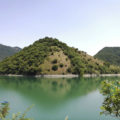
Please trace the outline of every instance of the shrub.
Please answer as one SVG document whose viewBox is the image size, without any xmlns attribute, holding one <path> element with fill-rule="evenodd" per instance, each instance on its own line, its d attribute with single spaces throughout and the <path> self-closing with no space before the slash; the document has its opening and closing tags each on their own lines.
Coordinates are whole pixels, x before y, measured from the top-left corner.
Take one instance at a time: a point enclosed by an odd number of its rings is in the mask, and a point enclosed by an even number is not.
<svg viewBox="0 0 120 120">
<path fill-rule="evenodd" d="M 55 54 L 53 53 L 52 51 L 51 55 Z"/>
<path fill-rule="evenodd" d="M 63 63 L 60 63 L 59 67 L 60 66 L 62 68 L 64 66 Z"/>
<path fill-rule="evenodd" d="M 62 74 L 63 75 L 65 75 L 64 71 Z"/>
<path fill-rule="evenodd" d="M 73 71 L 74 74 L 78 74 L 79 76 L 83 76 L 84 72 L 84 68 L 79 66 L 75 66 L 73 70 Z"/>
<path fill-rule="evenodd" d="M 54 64 L 56 64 L 57 63 L 57 59 L 55 59 L 51 62 Z"/>
<path fill-rule="evenodd" d="M 52 68 L 53 71 L 57 71 L 58 69 L 58 65 L 53 65 Z"/>
<path fill-rule="evenodd" d="M 68 61 L 68 58 L 66 58 L 66 61 Z"/>
<path fill-rule="evenodd" d="M 104 62 L 104 66 L 109 67 L 110 67 L 110 63 L 108 62 Z"/>
<path fill-rule="evenodd" d="M 73 72 L 72 71 L 70 67 L 67 69 L 68 74 L 69 73 Z"/>
<path fill-rule="evenodd" d="M 50 70 L 51 69 L 46 70 L 49 72 Z"/>
</svg>

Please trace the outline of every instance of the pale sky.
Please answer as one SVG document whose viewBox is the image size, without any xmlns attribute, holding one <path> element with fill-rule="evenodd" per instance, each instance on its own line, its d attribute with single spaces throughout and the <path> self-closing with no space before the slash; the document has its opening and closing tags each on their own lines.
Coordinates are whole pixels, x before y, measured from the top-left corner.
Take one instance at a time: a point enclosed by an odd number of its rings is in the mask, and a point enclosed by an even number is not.
<svg viewBox="0 0 120 120">
<path fill-rule="evenodd" d="M 96 53 L 101 49 L 106 46 L 120 46 L 120 0 L 0 0 L 0 43 L 5 45 L 14 46 L 24 47 L 29 45 L 40 38 L 44 38 L 46 36 L 56 38 L 66 43 L 70 46 L 72 46 L 84 51 L 91 55 L 93 55 Z"/>
</svg>

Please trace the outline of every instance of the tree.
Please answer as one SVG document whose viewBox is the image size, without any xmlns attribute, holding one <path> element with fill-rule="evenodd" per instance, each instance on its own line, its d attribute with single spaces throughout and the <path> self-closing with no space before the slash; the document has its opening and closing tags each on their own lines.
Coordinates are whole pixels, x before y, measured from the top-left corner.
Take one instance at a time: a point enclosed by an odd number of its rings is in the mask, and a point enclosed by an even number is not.
<svg viewBox="0 0 120 120">
<path fill-rule="evenodd" d="M 57 71 L 58 69 L 58 65 L 53 65 L 52 68 L 53 71 Z"/>
<path fill-rule="evenodd" d="M 101 114 L 107 114 L 105 115 L 109 114 L 118 118 L 120 118 L 120 90 L 119 85 L 120 87 L 120 82 L 118 81 L 109 81 L 111 82 L 107 81 L 105 81 L 102 83 L 102 87 L 101 92 L 104 93 L 102 94 L 106 96 L 104 100 L 103 104 L 101 108 L 102 110 Z"/>
</svg>

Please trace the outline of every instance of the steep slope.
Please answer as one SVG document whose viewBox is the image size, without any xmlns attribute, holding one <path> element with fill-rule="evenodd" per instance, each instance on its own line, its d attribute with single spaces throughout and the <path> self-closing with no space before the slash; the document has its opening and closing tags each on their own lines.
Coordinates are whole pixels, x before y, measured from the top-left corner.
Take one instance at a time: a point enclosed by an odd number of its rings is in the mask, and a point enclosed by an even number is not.
<svg viewBox="0 0 120 120">
<path fill-rule="evenodd" d="M 110 63 L 111 64 L 115 65 L 119 65 L 120 67 L 120 47 L 106 47 L 104 48 L 98 52 L 95 56 L 97 58 Z"/>
<path fill-rule="evenodd" d="M 18 47 L 11 47 L 0 44 L 0 61 L 7 57 L 8 57 L 20 51 L 21 49 Z"/>
<path fill-rule="evenodd" d="M 82 75 L 85 73 L 90 73 L 90 74 L 94 73 L 98 74 L 103 73 L 118 73 L 120 70 L 118 67 L 112 66 L 106 63 L 96 59 L 88 55 L 84 52 L 74 48 L 70 47 L 69 47 L 64 43 L 61 42 L 56 39 L 45 37 L 47 38 L 41 39 L 37 41 L 31 45 L 27 47 L 26 47 L 18 53 L 6 59 L 0 63 L 0 74 L 19 74 L 30 75 L 49 74 L 77 74 Z"/>
</svg>

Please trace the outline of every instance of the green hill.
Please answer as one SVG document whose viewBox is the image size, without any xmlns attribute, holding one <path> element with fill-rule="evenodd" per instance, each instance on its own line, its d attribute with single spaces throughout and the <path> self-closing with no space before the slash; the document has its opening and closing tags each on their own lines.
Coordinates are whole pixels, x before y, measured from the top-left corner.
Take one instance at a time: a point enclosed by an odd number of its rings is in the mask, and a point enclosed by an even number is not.
<svg viewBox="0 0 120 120">
<path fill-rule="evenodd" d="M 50 74 L 75 74 L 84 75 L 82 74 L 87 73 L 91 74 L 94 73 L 98 74 L 107 73 L 116 73 L 120 72 L 120 71 L 119 67 L 116 67 L 109 64 L 93 58 L 93 57 L 88 55 L 84 52 L 72 47 L 67 46 L 66 44 L 61 42 L 56 39 L 45 37 L 47 38 L 41 39 L 40 39 L 31 45 L 27 47 L 26 47 L 18 53 L 6 59 L 0 63 L 0 74 L 16 74 L 31 75 Z"/>
<path fill-rule="evenodd" d="M 0 44 L 0 61 L 7 57 L 8 57 L 12 55 L 13 55 L 21 50 L 19 47 L 11 47 Z"/>
<path fill-rule="evenodd" d="M 111 64 L 115 65 L 120 66 L 120 47 L 106 47 L 104 48 L 98 52 L 95 56 L 95 58 L 97 58 L 110 63 Z"/>
</svg>

